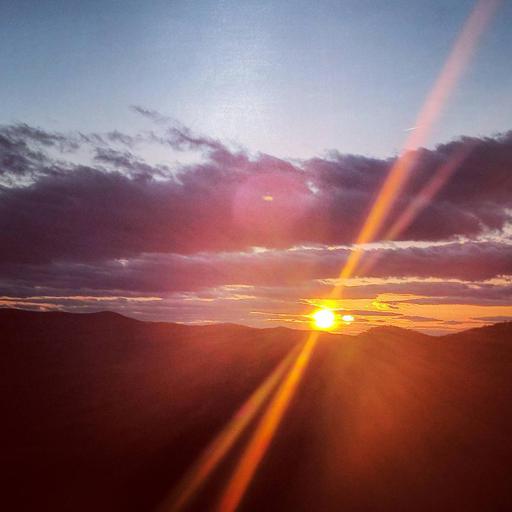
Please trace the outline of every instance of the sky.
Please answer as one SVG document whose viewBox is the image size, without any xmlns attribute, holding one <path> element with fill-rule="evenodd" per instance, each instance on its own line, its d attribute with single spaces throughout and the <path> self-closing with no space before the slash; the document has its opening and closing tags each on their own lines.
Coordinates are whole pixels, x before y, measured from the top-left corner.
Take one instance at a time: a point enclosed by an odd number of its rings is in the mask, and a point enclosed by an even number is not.
<svg viewBox="0 0 512 512">
<path fill-rule="evenodd" d="M 1 1 L 0 64 L 0 299 L 0 306 L 77 311 L 115 310 L 137 318 L 195 323 L 233 322 L 262 327 L 280 325 L 308 328 L 311 309 L 325 305 L 354 316 L 356 321 L 338 328 L 351 334 L 378 325 L 397 325 L 437 334 L 512 318 L 512 243 L 511 239 L 512 95 L 512 2 L 502 2 L 484 30 L 429 133 L 423 137 L 405 186 L 394 197 L 388 219 L 363 246 L 362 266 L 343 282 L 342 296 L 327 300 L 386 178 L 400 157 L 406 140 L 415 129 L 416 118 L 476 2 L 400 1 L 239 2 L 221 1 L 185 2 Z M 414 215 L 389 239 L 389 230 L 413 204 Z M 420 194 L 436 189 L 427 200 Z"/>
</svg>

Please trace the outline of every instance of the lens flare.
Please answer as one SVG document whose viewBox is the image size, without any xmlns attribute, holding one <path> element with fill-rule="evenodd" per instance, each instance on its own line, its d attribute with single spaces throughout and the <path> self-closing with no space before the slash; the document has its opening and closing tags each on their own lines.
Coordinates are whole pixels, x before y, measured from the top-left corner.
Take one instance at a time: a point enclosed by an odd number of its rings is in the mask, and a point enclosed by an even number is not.
<svg viewBox="0 0 512 512">
<path fill-rule="evenodd" d="M 416 149 L 426 143 L 434 124 L 438 119 L 449 96 L 467 65 L 478 40 L 499 4 L 499 0 L 478 0 L 455 43 L 438 78 L 428 96 L 400 156 L 393 165 L 363 225 L 355 245 L 339 275 L 339 282 L 331 293 L 331 298 L 338 298 L 341 294 L 345 280 L 352 276 L 364 253 L 363 245 L 374 240 L 384 224 L 396 199 L 404 188 L 420 154 Z M 315 331 L 310 333 L 305 344 L 287 372 L 263 411 L 259 422 L 239 460 L 219 501 L 218 510 L 222 512 L 234 512 L 238 507 L 272 441 L 277 430 L 301 382 L 320 334 Z M 453 170 L 447 168 L 426 189 L 424 195 L 415 202 L 392 231 L 402 230 L 437 191 Z M 331 329 L 337 323 L 334 311 L 325 308 L 317 311 L 311 316 L 317 330 Z M 239 197 L 243 219 L 246 224 L 260 219 L 260 215 L 250 215 L 255 211 L 259 214 L 259 206 L 254 209 L 248 208 L 253 195 L 247 194 Z M 354 322 L 354 316 L 347 314 L 340 319 L 347 323 Z M 196 493 L 196 483 L 187 493 L 187 497 Z M 268 193 L 266 188 L 257 196 L 259 200 Z M 208 472 L 214 464 L 208 463 Z M 271 213 L 275 220 L 275 211 Z M 233 444 L 230 437 L 229 446 Z M 221 458 L 216 456 L 214 462 Z"/>
<path fill-rule="evenodd" d="M 217 510 L 219 512 L 235 512 L 239 505 L 258 467 L 266 453 L 278 427 L 295 394 L 310 360 L 320 334 L 319 332 L 313 331 L 309 335 L 299 354 L 268 405 L 235 469 L 221 497 Z"/>
<path fill-rule="evenodd" d="M 383 240 L 393 240 L 407 229 L 421 212 L 427 207 L 443 186 L 469 155 L 473 149 L 474 143 L 468 143 L 460 150 L 456 152 L 442 165 L 435 170 L 432 176 L 425 185 L 410 202 L 405 209 L 386 232 L 383 236 Z M 362 276 L 366 274 L 377 263 L 381 256 L 380 251 L 373 251 L 363 262 L 358 269 L 358 274 Z"/>
<path fill-rule="evenodd" d="M 168 495 L 157 510 L 157 512 L 179 512 L 185 509 L 189 503 L 219 465 L 253 419 L 265 404 L 295 360 L 302 348 L 300 345 L 296 345 L 257 389 L 253 393 L 224 428 L 212 441 L 204 451 L 200 457 L 187 473 L 174 491 Z"/>
<path fill-rule="evenodd" d="M 440 116 L 449 96 L 453 91 L 460 77 L 467 66 L 478 41 L 491 19 L 501 0 L 478 0 L 461 31 L 443 67 L 414 123 L 415 128 L 410 134 L 405 142 L 403 151 L 390 170 L 374 202 L 357 238 L 356 243 L 349 255 L 339 275 L 338 283 L 334 288 L 330 296 L 337 298 L 342 295 L 344 282 L 353 275 L 355 270 L 364 254 L 363 245 L 374 240 L 387 218 L 391 209 L 407 182 L 412 170 L 416 164 L 420 154 L 417 149 L 426 143 L 434 125 Z"/>
<path fill-rule="evenodd" d="M 351 324 L 355 319 L 353 315 L 347 314 L 342 316 L 342 321 L 347 324 Z"/>
</svg>

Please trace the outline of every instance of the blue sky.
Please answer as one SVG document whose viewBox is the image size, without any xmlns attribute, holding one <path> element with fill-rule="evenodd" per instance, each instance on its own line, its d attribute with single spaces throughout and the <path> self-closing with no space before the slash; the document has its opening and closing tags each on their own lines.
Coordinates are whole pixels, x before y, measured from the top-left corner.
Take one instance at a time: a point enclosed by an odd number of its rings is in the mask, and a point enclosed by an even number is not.
<svg viewBox="0 0 512 512">
<path fill-rule="evenodd" d="M 281 157 L 309 157 L 334 148 L 342 152 L 389 157 L 399 151 L 405 135 L 474 2 L 468 1 L 449 2 L 439 1 L 344 1 L 294 2 L 180 1 L 3 1 L 0 36 L 1 97 L 1 122 L 23 121 L 51 129 L 102 130 L 116 128 L 144 128 L 144 123 L 128 107 L 134 104 L 161 111 L 197 131 Z M 510 62 L 512 58 L 512 4 L 506 1 L 478 46 L 478 51 L 434 133 L 431 144 L 460 135 L 488 135 L 508 129 L 512 113 Z"/>
</svg>

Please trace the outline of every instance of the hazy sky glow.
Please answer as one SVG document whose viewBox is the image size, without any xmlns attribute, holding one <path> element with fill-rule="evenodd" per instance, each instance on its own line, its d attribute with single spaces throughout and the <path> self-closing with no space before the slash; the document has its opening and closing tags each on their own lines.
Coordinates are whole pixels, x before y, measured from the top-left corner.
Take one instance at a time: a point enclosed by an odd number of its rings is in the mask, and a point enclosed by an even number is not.
<svg viewBox="0 0 512 512">
<path fill-rule="evenodd" d="M 147 126 L 126 108 L 135 103 L 170 115 L 196 131 L 240 143 L 252 151 L 261 151 L 283 157 L 312 157 L 328 149 L 387 158 L 400 150 L 406 133 L 472 7 L 473 1 L 393 1 L 378 3 L 367 1 L 272 2 L 202 1 L 194 2 L 159 0 L 143 4 L 136 1 L 2 1 L 0 64 L 3 72 L 0 94 L 4 122 L 20 121 L 56 129 L 107 130 L 128 126 L 142 129 Z M 480 136 L 507 130 L 512 114 L 510 63 L 512 59 L 512 4 L 503 1 L 500 12 L 481 41 L 473 62 L 433 135 L 432 142 L 444 142 L 460 134 Z"/>
<path fill-rule="evenodd" d="M 512 4 L 505 2 L 480 40 L 475 53 L 418 159 L 411 179 L 391 208 L 389 223 L 378 230 L 375 243 L 365 246 L 363 260 L 377 263 L 352 275 L 338 300 L 326 300 L 382 184 L 474 3 L 466 2 L 372 2 L 187 2 L 15 2 L 2 2 L 0 64 L 6 72 L 1 83 L 0 172 L 0 306 L 81 311 L 112 309 L 140 318 L 192 322 L 230 321 L 260 326 L 285 325 L 307 328 L 312 307 L 329 306 L 357 319 L 344 329 L 352 333 L 376 325 L 398 325 L 437 333 L 512 318 L 512 243 L 511 239 L 512 91 Z M 458 164 L 438 182 L 435 193 L 390 242 L 385 235 L 440 168 L 454 161 Z"/>
</svg>

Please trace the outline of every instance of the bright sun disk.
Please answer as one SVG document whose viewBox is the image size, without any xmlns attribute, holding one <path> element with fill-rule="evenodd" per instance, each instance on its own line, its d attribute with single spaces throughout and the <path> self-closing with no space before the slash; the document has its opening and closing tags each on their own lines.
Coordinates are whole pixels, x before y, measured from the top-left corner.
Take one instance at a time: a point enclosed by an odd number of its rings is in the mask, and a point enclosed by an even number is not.
<svg viewBox="0 0 512 512">
<path fill-rule="evenodd" d="M 332 328 L 335 324 L 335 315 L 333 311 L 329 309 L 318 309 L 313 315 L 312 314 L 315 326 L 320 329 L 327 329 Z"/>
</svg>

